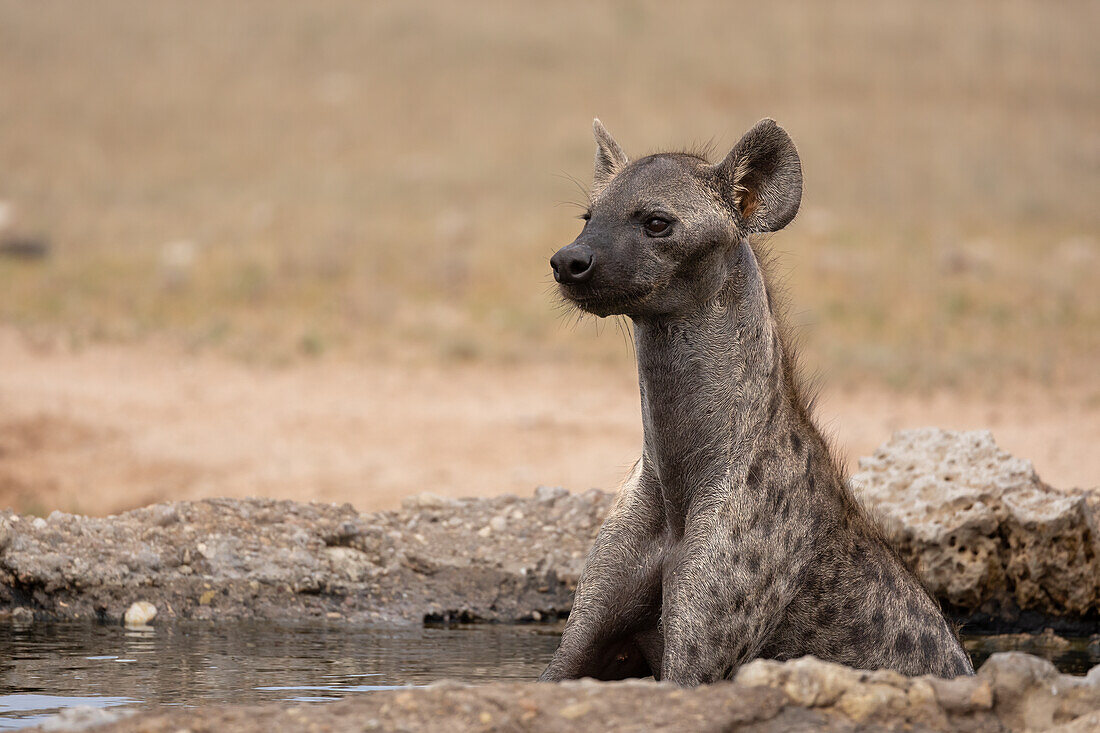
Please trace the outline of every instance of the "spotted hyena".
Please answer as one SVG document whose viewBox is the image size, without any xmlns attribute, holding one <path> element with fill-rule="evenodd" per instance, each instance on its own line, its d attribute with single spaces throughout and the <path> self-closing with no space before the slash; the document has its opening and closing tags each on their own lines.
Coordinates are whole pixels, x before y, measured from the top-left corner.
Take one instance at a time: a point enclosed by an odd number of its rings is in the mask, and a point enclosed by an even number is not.
<svg viewBox="0 0 1100 733">
<path fill-rule="evenodd" d="M 631 318 L 636 346 L 644 433 L 643 450 L 588 555 L 561 644 L 541 679 L 556 680 L 588 676 L 606 679 L 649 675 L 687 685 L 729 678 L 742 663 L 757 657 L 784 659 L 809 655 L 861 668 L 891 668 L 910 675 L 930 673 L 946 677 L 973 673 L 970 661 L 940 609 L 855 500 L 799 389 L 792 351 L 780 327 L 761 253 L 748 235 L 780 230 L 792 220 L 801 204 L 801 162 L 789 135 L 769 119 L 751 128 L 722 162 L 713 165 L 693 154 L 657 154 L 632 162 L 597 120 L 594 126 L 598 145 L 593 189 L 582 233 L 550 260 L 562 295 L 580 309 L 599 316 L 621 314 Z"/>
</svg>

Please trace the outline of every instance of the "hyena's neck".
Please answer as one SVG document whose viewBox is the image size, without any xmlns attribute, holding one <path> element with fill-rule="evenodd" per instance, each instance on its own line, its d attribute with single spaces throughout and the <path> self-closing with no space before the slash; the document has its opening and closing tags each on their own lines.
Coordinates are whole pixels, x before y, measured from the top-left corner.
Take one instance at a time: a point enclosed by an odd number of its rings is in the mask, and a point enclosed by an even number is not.
<svg viewBox="0 0 1100 733">
<path fill-rule="evenodd" d="M 667 520 L 673 532 L 682 533 L 686 515 L 709 495 L 714 495 L 750 461 L 754 443 L 768 433 L 768 426 L 791 407 L 786 391 L 784 352 L 769 301 L 762 271 L 749 244 L 744 239 L 735 250 L 736 264 L 722 294 L 691 318 L 655 319 L 634 323 L 644 435 L 643 463 L 659 480 Z"/>
</svg>

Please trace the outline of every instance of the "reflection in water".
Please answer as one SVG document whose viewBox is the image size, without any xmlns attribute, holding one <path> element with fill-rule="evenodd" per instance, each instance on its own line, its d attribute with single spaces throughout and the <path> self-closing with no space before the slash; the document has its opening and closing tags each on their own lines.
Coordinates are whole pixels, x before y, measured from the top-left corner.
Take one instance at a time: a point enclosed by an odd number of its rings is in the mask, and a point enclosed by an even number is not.
<svg viewBox="0 0 1100 733">
<path fill-rule="evenodd" d="M 232 623 L 221 626 L 183 623 L 136 630 L 88 624 L 0 626 L 0 729 L 32 725 L 60 709 L 80 705 L 104 707 L 130 703 L 142 706 L 191 705 L 220 702 L 245 703 L 277 700 L 320 701 L 397 686 L 426 684 L 443 678 L 463 681 L 532 680 L 541 672 L 557 644 L 558 632 L 538 627 L 482 626 L 450 629 L 432 628 L 390 629 L 279 625 L 267 623 Z"/>
<path fill-rule="evenodd" d="M 1064 638 L 1048 634 L 1012 634 L 997 636 L 963 636 L 963 644 L 977 669 L 993 653 L 1013 651 L 1020 651 L 1050 660 L 1061 672 L 1077 675 L 1084 675 L 1094 666 L 1100 664 L 1100 638 Z"/>
<path fill-rule="evenodd" d="M 32 725 L 64 708 L 84 705 L 98 707 L 125 705 L 145 707 L 274 701 L 322 702 L 404 685 L 419 685 L 443 679 L 472 682 L 502 680 L 533 680 L 541 672 L 557 645 L 561 628 L 530 626 L 476 626 L 456 628 L 355 628 L 343 626 L 295 626 L 250 622 L 220 625 L 187 623 L 135 629 L 87 624 L 0 626 L 0 729 Z M 1049 658 L 1066 672 L 1081 674 L 1100 661 L 1100 644 L 1086 640 L 1064 640 L 1042 636 L 970 637 L 964 641 L 977 666 L 992 652 L 1018 649 Z"/>
</svg>

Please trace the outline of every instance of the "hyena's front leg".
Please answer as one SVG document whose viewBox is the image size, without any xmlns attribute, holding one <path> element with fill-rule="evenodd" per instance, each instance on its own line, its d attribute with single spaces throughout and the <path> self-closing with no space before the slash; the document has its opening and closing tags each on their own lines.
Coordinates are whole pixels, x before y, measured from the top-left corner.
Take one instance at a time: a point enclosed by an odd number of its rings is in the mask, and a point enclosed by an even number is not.
<svg viewBox="0 0 1100 733">
<path fill-rule="evenodd" d="M 667 560 L 663 582 L 662 628 L 665 634 L 661 678 L 687 687 L 730 678 L 740 665 L 756 657 L 774 631 L 795 592 L 795 581 L 801 568 L 801 562 L 776 552 L 767 553 L 767 535 L 762 527 L 732 528 L 728 522 L 707 520 L 688 523 L 684 537 Z"/>
<path fill-rule="evenodd" d="M 640 465 L 622 489 L 587 557 L 575 594 L 573 606 L 558 649 L 540 679 L 546 681 L 592 677 L 599 679 L 619 679 L 659 673 L 662 649 L 657 638 L 661 599 L 662 525 L 653 485 Z"/>
</svg>

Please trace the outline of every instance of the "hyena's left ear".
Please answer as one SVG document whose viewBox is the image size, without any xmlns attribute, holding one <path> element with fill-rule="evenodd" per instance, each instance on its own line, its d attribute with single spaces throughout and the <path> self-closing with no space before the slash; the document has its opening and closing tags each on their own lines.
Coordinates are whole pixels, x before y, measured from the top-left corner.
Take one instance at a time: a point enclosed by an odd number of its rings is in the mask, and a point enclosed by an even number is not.
<svg viewBox="0 0 1100 733">
<path fill-rule="evenodd" d="M 763 119 L 751 128 L 736 145 L 723 162 L 714 167 L 722 195 L 732 209 L 742 230 L 748 233 L 777 231 L 787 225 L 794 217 L 799 209 L 802 191 L 802 174 L 799 156 L 790 136 L 771 119 Z"/>
<path fill-rule="evenodd" d="M 598 119 L 593 119 L 593 130 L 597 145 L 595 160 L 593 183 L 591 194 L 594 198 L 609 183 L 614 176 L 628 164 L 628 158 L 622 149 Z"/>
</svg>

